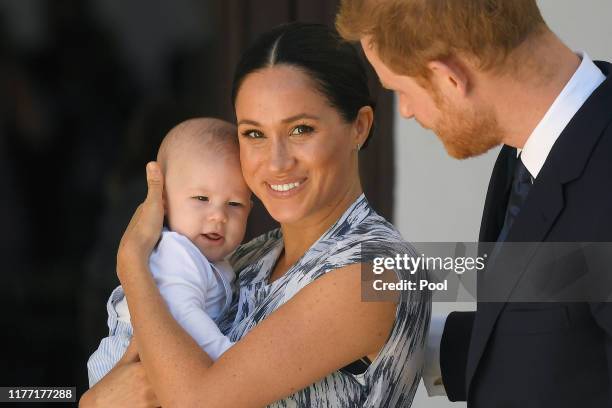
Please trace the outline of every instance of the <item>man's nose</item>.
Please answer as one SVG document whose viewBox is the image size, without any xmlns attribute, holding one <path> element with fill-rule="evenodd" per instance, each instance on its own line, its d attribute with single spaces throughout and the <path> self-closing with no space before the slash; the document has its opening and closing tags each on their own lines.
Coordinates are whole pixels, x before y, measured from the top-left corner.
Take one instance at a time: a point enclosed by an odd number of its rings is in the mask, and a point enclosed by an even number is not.
<svg viewBox="0 0 612 408">
<path fill-rule="evenodd" d="M 269 161 L 268 165 L 270 170 L 275 173 L 282 173 L 288 171 L 294 165 L 295 159 L 291 153 L 289 146 L 287 145 L 287 141 L 278 138 L 270 144 Z"/>
<path fill-rule="evenodd" d="M 399 110 L 401 116 L 407 119 L 410 119 L 414 117 L 414 111 L 411 105 L 407 102 L 405 97 L 400 94 L 398 94 L 398 98 Z"/>
</svg>

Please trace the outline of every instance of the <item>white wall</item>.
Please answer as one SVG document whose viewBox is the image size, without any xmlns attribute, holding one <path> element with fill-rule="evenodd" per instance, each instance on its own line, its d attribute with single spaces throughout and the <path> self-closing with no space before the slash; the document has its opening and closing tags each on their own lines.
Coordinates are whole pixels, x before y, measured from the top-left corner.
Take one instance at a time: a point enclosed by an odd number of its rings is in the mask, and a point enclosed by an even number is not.
<svg viewBox="0 0 612 408">
<path fill-rule="evenodd" d="M 489 178 L 498 150 L 492 151 L 480 157 L 459 162 L 448 157 L 442 145 L 432 132 L 424 130 L 415 122 L 401 119 L 396 111 L 395 124 L 395 152 L 396 174 L 394 222 L 405 238 L 413 242 L 434 241 L 473 241 L 477 240 L 483 205 Z M 550 27 L 574 50 L 586 51 L 591 58 L 612 61 L 612 0 L 538 0 L 543 14 Z M 450 407 L 456 408 L 465 407 L 465 403 L 451 403 L 444 397 L 428 398 L 421 383 L 413 407 L 441 408 Z M 455 308 L 466 309 L 471 305 L 445 304 L 434 304 L 434 313 Z"/>
</svg>

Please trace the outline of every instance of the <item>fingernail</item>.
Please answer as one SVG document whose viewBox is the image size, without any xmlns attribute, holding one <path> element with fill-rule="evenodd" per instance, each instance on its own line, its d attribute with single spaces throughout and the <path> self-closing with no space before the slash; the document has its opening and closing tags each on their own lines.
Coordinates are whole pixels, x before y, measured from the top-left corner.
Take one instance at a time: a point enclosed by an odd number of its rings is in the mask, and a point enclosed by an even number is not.
<svg viewBox="0 0 612 408">
<path fill-rule="evenodd" d="M 146 171 L 151 175 L 157 174 L 156 173 L 156 168 L 153 163 L 154 162 L 149 162 L 148 164 L 147 162 Z"/>
</svg>

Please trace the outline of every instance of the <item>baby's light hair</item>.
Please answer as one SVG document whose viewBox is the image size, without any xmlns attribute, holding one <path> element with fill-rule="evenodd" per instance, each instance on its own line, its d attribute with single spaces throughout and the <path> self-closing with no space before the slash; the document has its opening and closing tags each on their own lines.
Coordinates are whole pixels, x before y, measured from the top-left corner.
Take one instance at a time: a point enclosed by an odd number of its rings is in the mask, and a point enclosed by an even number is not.
<svg viewBox="0 0 612 408">
<path fill-rule="evenodd" d="M 219 155 L 228 155 L 233 154 L 238 155 L 239 151 L 237 132 L 236 126 L 228 122 L 214 118 L 201 117 L 187 120 L 180 123 L 170 130 L 163 140 L 158 151 L 157 159 L 164 173 L 167 171 L 169 159 L 174 155 L 182 153 L 201 154 L 203 155 L 213 153 Z"/>
</svg>

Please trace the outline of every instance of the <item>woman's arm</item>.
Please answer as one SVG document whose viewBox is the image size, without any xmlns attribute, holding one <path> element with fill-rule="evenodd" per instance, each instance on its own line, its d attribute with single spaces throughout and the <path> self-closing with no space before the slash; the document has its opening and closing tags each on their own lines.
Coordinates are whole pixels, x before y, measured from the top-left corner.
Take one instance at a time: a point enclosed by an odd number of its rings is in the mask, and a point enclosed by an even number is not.
<svg viewBox="0 0 612 408">
<path fill-rule="evenodd" d="M 148 173 L 149 193 L 145 202 L 136 213 L 122 240 L 118 257 L 118 273 L 129 300 L 140 356 L 156 394 L 163 406 L 256 407 L 265 405 L 289 395 L 363 356 L 377 353 L 387 340 L 395 318 L 396 304 L 389 302 L 361 302 L 361 265 L 353 265 L 333 271 L 311 283 L 251 331 L 214 364 L 210 359 L 171 317 L 148 271 L 147 259 L 161 228 L 163 213 L 161 202 L 161 175 L 155 165 Z"/>
<path fill-rule="evenodd" d="M 237 407 L 260 407 L 289 395 L 365 355 L 377 353 L 388 338 L 395 316 L 395 303 L 360 302 L 360 272 L 358 264 L 331 272 L 307 286 L 289 301 L 257 326 L 230 349 L 214 364 L 186 333 L 171 318 L 161 302 L 146 298 L 149 288 L 142 288 L 141 310 L 142 318 L 134 317 L 142 360 L 155 391 L 164 407 L 176 406 Z"/>
</svg>

